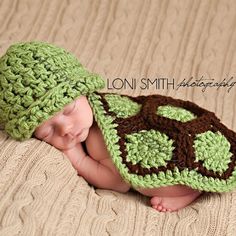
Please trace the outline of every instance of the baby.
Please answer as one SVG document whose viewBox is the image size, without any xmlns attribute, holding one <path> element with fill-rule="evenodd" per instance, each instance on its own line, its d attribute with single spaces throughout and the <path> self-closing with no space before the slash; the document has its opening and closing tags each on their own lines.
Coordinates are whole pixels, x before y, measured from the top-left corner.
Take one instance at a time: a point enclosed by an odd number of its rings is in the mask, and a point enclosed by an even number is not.
<svg viewBox="0 0 236 236">
<path fill-rule="evenodd" d="M 52 145 L 62 151 L 69 159 L 80 176 L 84 177 L 86 181 L 98 188 L 109 189 L 124 193 L 129 191 L 131 186 L 123 180 L 114 165 L 109 154 L 104 141 L 102 133 L 93 117 L 92 111 L 86 96 L 81 96 L 74 101 L 66 106 L 52 118 L 46 121 L 36 128 L 34 135 L 35 137 Z M 175 185 L 171 186 L 151 189 L 136 189 L 138 192 L 151 197 L 151 203 L 152 207 L 161 212 L 169 211 L 169 212 L 178 210 L 186 206 L 196 199 L 201 193 L 201 192 L 183 185 Z M 81 142 L 85 142 L 87 153 L 85 151 Z"/>
<path fill-rule="evenodd" d="M 234 171 L 235 167 L 236 134 L 225 127 L 213 113 L 202 108 L 193 103 L 159 95 L 132 97 L 116 95 L 99 95 L 98 90 L 105 88 L 105 82 L 101 77 L 86 70 L 80 63 L 75 56 L 61 48 L 44 42 L 27 42 L 13 44 L 0 59 L 0 123 L 4 125 L 4 129 L 12 138 L 21 141 L 34 137 L 44 141 L 62 151 L 69 159 L 79 175 L 83 177 L 91 184 L 98 188 L 109 189 L 125 193 L 131 188 L 144 195 L 151 197 L 150 203 L 153 208 L 161 212 L 176 211 L 190 204 L 204 192 L 221 192 L 230 191 L 236 187 L 236 175 Z"/>
</svg>

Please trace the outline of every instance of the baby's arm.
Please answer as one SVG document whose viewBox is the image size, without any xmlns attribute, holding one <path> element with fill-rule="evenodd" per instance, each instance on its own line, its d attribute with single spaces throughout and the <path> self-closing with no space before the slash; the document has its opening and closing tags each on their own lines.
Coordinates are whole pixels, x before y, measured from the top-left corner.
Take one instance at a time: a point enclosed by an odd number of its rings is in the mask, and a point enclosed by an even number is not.
<svg viewBox="0 0 236 236">
<path fill-rule="evenodd" d="M 126 192 L 128 191 L 127 186 L 118 175 L 116 175 L 107 167 L 103 165 L 97 161 L 88 156 L 84 151 L 81 143 L 77 144 L 76 148 L 65 150 L 63 151 L 70 160 L 73 166 L 77 171 L 80 176 L 84 177 L 86 181 L 98 188 L 107 189 L 113 190 L 121 192 Z"/>
</svg>

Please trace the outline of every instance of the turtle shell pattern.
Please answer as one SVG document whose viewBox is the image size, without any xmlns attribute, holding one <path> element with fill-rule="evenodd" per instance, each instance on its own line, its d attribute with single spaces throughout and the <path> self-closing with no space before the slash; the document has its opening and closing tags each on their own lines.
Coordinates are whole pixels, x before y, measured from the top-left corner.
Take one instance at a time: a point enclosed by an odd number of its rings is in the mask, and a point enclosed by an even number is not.
<svg viewBox="0 0 236 236">
<path fill-rule="evenodd" d="M 161 95 L 155 95 L 132 97 L 127 95 L 123 95 L 111 93 L 102 93 L 96 92 L 89 95 L 88 99 L 94 114 L 94 118 L 103 134 L 106 145 L 114 164 L 125 181 L 130 184 L 134 188 L 154 188 L 178 184 L 182 184 L 201 191 L 216 192 L 224 192 L 232 190 L 236 187 L 236 170 L 235 166 L 236 158 L 236 133 L 228 128 L 216 117 L 214 113 L 200 107 L 196 104 L 192 102 Z"/>
</svg>

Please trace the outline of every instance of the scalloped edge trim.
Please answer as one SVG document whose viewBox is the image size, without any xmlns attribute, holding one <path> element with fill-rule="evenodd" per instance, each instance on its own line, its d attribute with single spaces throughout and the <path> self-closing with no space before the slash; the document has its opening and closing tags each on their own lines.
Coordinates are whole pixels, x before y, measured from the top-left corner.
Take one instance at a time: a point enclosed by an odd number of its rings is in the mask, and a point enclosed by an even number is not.
<svg viewBox="0 0 236 236">
<path fill-rule="evenodd" d="M 159 174 L 152 173 L 154 174 L 144 176 L 133 174 L 128 173 L 128 169 L 122 162 L 121 152 L 118 143 L 119 139 L 120 139 L 115 128 L 119 125 L 113 123 L 114 119 L 111 116 L 107 115 L 105 110 L 102 104 L 100 95 L 94 94 L 89 94 L 88 99 L 90 103 L 96 121 L 101 129 L 104 139 L 113 162 L 125 182 L 129 183 L 134 188 L 155 188 L 174 185 L 177 184 L 183 184 L 195 189 L 202 191 L 213 192 L 225 192 L 230 191 L 236 187 L 236 167 L 229 179 L 225 180 L 215 179 L 211 177 L 202 176 L 202 175 L 193 170 L 184 169 L 180 172 L 176 166 L 174 171 L 167 170 L 166 175 L 162 170 Z"/>
</svg>

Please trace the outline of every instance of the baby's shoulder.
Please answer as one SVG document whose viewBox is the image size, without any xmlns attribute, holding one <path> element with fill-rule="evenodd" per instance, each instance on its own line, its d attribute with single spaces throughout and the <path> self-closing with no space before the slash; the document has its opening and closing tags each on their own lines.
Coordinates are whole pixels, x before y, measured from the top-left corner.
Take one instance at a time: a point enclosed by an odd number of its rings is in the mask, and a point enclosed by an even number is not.
<svg viewBox="0 0 236 236">
<path fill-rule="evenodd" d="M 98 161 L 100 161 L 104 159 L 109 158 L 109 155 L 107 151 L 105 142 L 101 131 L 95 121 L 94 122 L 89 131 L 89 133 L 87 138 L 85 141 L 86 148 L 88 153 L 91 157 L 92 158 Z"/>
</svg>

